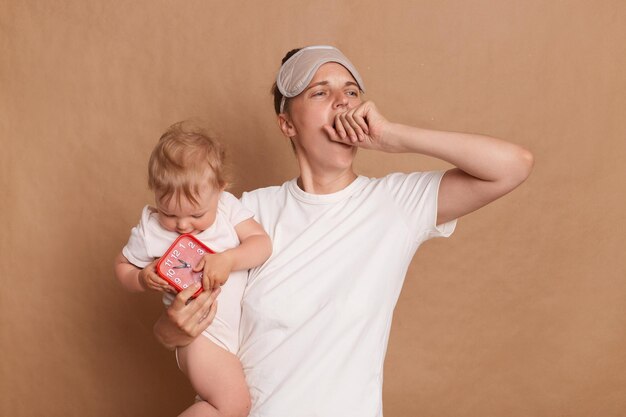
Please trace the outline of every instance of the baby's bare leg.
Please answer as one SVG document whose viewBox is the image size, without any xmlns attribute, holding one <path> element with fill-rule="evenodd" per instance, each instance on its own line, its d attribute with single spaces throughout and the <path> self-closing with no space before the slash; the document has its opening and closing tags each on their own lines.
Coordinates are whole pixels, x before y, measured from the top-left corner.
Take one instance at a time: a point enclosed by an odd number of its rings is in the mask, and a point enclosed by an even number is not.
<svg viewBox="0 0 626 417">
<path fill-rule="evenodd" d="M 210 417 L 247 417 L 250 410 L 250 399 L 241 364 L 236 356 L 215 344 L 203 335 L 195 339 L 190 345 L 178 349 L 178 359 L 181 370 L 187 375 L 194 389 L 204 401 L 198 402 L 183 412 L 179 417 L 193 417 L 197 416 Z"/>
</svg>

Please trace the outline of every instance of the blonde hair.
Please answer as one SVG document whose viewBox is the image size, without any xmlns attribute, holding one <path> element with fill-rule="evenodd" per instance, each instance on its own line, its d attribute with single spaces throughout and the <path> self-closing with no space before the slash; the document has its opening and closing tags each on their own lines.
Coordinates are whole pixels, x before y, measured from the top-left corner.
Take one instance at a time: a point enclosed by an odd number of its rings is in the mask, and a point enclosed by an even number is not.
<svg viewBox="0 0 626 417">
<path fill-rule="evenodd" d="M 209 134 L 200 127 L 188 121 L 184 121 L 171 125 L 160 138 L 150 157 L 148 169 L 148 184 L 150 189 L 155 192 L 158 198 L 167 203 L 175 196 L 179 205 L 183 196 L 193 204 L 198 205 L 199 186 L 207 181 L 220 190 L 225 188 L 227 184 L 223 170 L 224 150 L 219 142 L 211 138 Z"/>
</svg>

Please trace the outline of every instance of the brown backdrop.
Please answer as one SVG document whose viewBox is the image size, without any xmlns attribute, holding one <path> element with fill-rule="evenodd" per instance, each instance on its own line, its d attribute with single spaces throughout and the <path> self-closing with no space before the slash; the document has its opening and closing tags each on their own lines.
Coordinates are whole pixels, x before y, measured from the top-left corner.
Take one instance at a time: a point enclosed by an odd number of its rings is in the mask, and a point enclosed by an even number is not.
<svg viewBox="0 0 626 417">
<path fill-rule="evenodd" d="M 368 84 L 368 95 L 390 120 L 432 128 L 487 133 L 532 149 L 537 165 L 530 179 L 516 192 L 461 221 L 453 238 L 426 243 L 413 261 L 396 313 L 385 369 L 385 416 L 446 416 L 625 416 L 626 410 L 626 263 L 625 258 L 626 158 L 626 7 L 623 1 L 407 1 L 159 1 L 116 2 L 73 0 L 56 2 L 4 0 L 0 8 L 1 235 L 2 287 L 0 294 L 0 416 L 172 416 L 189 404 L 194 396 L 171 355 L 154 341 L 151 328 L 162 307 L 157 296 L 127 294 L 117 285 L 110 266 L 151 195 L 145 186 L 147 157 L 159 134 L 172 122 L 191 117 L 204 118 L 228 147 L 234 180 L 233 193 L 281 182 L 297 173 L 290 148 L 277 129 L 268 92 L 283 53 L 293 47 L 316 43 L 334 43 L 353 59 Z M 358 171 L 367 175 L 447 167 L 444 163 L 414 155 L 389 155 L 363 152 L 358 159 Z"/>
</svg>

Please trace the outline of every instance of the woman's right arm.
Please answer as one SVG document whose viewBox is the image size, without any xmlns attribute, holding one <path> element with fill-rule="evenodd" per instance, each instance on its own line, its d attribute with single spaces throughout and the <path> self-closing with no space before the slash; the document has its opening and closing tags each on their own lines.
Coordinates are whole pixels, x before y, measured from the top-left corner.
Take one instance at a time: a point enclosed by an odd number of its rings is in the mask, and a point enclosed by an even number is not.
<svg viewBox="0 0 626 417">
<path fill-rule="evenodd" d="M 368 101 L 344 113 L 336 114 L 334 126 L 327 125 L 323 126 L 331 140 L 359 147 L 393 153 L 411 152 L 431 156 L 448 162 L 457 167 L 447 171 L 441 181 L 438 195 L 437 224 L 442 224 L 474 211 L 499 198 L 516 188 L 530 175 L 534 162 L 533 155 L 527 150 L 517 145 L 484 135 L 430 130 L 389 122 L 380 114 L 373 103 Z"/>
<path fill-rule="evenodd" d="M 187 346 L 190 343 L 207 328 L 212 321 L 217 311 L 217 305 L 216 298 L 220 291 L 219 287 L 211 292 L 207 291 L 202 292 L 199 296 L 188 302 L 190 298 L 197 290 L 200 286 L 190 286 L 178 294 L 169 308 L 167 308 L 154 325 L 154 333 L 159 342 L 167 348 L 172 350 L 177 347 Z"/>
</svg>

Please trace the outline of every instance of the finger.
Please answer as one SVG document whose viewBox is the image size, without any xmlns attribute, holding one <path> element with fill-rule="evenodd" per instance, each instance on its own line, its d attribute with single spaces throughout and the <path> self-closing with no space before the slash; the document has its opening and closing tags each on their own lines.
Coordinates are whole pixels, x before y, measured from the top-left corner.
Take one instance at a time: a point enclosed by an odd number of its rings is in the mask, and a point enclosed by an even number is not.
<svg viewBox="0 0 626 417">
<path fill-rule="evenodd" d="M 213 304 L 212 302 L 211 308 L 207 317 L 205 321 L 210 324 L 212 322 L 216 315 L 218 308 L 218 301 L 216 300 Z"/>
<path fill-rule="evenodd" d="M 170 308 L 174 308 L 177 310 L 184 308 L 188 303 L 191 298 L 200 287 L 199 283 L 195 283 L 186 288 L 177 295 L 174 300 Z M 191 306 L 191 313 L 195 312 L 201 306 Z"/>
<path fill-rule="evenodd" d="M 216 299 L 220 292 L 219 288 L 210 292 L 206 291 L 200 296 L 196 299 L 196 304 L 200 305 L 195 315 L 199 323 L 203 321 L 211 315 L 211 310 L 216 309 L 215 305 L 218 301 Z"/>
<path fill-rule="evenodd" d="M 369 126 L 367 122 L 367 117 L 369 110 L 369 106 L 368 102 L 364 102 L 356 108 L 355 108 L 353 112 L 353 116 L 352 116 L 354 120 L 360 127 L 366 135 L 370 134 L 369 130 Z"/>
<path fill-rule="evenodd" d="M 346 115 L 346 120 L 354 131 L 359 141 L 364 141 L 365 139 L 365 135 L 363 130 L 359 124 L 357 122 L 354 117 L 355 116 L 355 112 L 351 112 Z"/>
<path fill-rule="evenodd" d="M 205 290 L 210 290 L 211 288 L 210 274 L 205 271 L 204 271 L 202 275 L 202 285 Z"/>
<path fill-rule="evenodd" d="M 221 289 L 219 287 L 211 292 L 211 296 L 212 300 L 216 300 L 220 293 L 221 293 Z"/>
<path fill-rule="evenodd" d="M 205 261 L 203 257 L 198 263 L 192 270 L 195 272 L 199 272 L 200 271 L 204 268 L 205 264 Z"/>
<path fill-rule="evenodd" d="M 199 331 L 198 333 L 203 331 L 211 324 L 215 317 L 217 312 L 217 301 L 213 303 L 208 311 L 200 317 L 197 323 L 197 327 Z"/>
<path fill-rule="evenodd" d="M 157 283 L 151 282 L 150 281 L 147 285 L 149 289 L 160 291 L 163 289 L 163 286 Z"/>
<path fill-rule="evenodd" d="M 343 141 L 335 129 L 331 126 L 327 124 L 322 127 L 329 137 L 330 140 L 337 142 L 342 142 L 343 144 Z"/>
<path fill-rule="evenodd" d="M 356 124 L 356 128 L 360 129 L 363 133 L 365 139 L 365 135 L 369 135 L 369 127 L 366 118 L 367 111 L 364 106 L 360 106 L 353 110 L 351 115 L 351 119 L 352 123 Z"/>
<path fill-rule="evenodd" d="M 363 131 L 365 135 L 369 135 L 369 127 L 367 123 L 367 121 L 364 114 L 360 112 L 356 112 L 354 116 L 354 120 L 362 130 Z"/>
<path fill-rule="evenodd" d="M 335 115 L 334 127 L 337 133 L 341 139 L 345 139 L 347 137 L 347 133 L 342 123 L 341 124 L 341 119 L 340 114 Z"/>
<path fill-rule="evenodd" d="M 221 288 L 219 287 L 215 289 L 211 291 L 210 290 L 209 296 L 207 302 L 210 302 L 211 306 L 212 305 L 217 302 L 217 299 L 219 295 L 221 292 Z"/>
<path fill-rule="evenodd" d="M 207 274 L 205 270 L 204 276 L 206 277 L 206 281 L 205 281 L 207 284 L 204 288 L 208 290 L 212 290 L 213 289 L 214 281 L 213 274 L 208 273 Z"/>
<path fill-rule="evenodd" d="M 351 142 L 354 143 L 358 140 L 358 137 L 354 129 L 351 125 L 347 118 L 347 114 L 342 114 L 339 116 L 340 122 L 341 120 L 341 125 L 347 134 Z"/>
<path fill-rule="evenodd" d="M 155 274 L 150 274 L 149 277 L 148 276 L 150 282 L 156 285 L 161 286 L 167 286 L 168 284 L 168 282 L 162 278 Z"/>
<path fill-rule="evenodd" d="M 156 275 L 150 275 L 149 278 L 148 276 L 149 280 L 148 286 L 153 289 L 161 291 L 165 291 L 170 287 L 169 283 L 165 280 Z"/>
<path fill-rule="evenodd" d="M 212 290 L 220 288 L 221 284 L 222 286 L 222 281 L 219 275 L 217 274 L 213 274 L 212 277 L 212 281 L 213 287 L 211 288 Z"/>
</svg>

